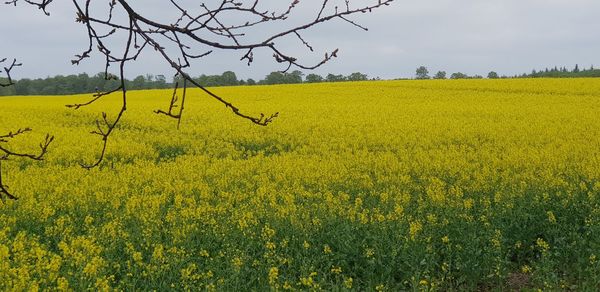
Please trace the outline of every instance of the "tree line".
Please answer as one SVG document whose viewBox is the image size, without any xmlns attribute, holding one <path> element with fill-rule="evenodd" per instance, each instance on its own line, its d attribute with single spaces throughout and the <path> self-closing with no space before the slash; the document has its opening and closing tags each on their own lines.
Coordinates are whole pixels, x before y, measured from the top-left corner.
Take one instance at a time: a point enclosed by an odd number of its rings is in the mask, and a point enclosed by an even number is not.
<svg viewBox="0 0 600 292">
<path fill-rule="evenodd" d="M 0 88 L 0 95 L 62 95 L 88 93 L 106 91 L 112 90 L 120 86 L 120 81 L 112 75 L 105 76 L 104 72 L 91 76 L 84 73 L 82 74 L 64 76 L 60 75 L 43 79 L 30 79 L 26 78 L 14 81 L 14 85 L 9 87 Z M 133 89 L 154 89 L 169 88 L 171 82 L 167 82 L 165 75 L 147 75 L 137 77 L 132 80 L 125 80 L 126 84 Z"/>
<path fill-rule="evenodd" d="M 487 75 L 487 79 L 510 78 L 585 78 L 600 77 L 600 69 L 596 69 L 592 66 L 588 69 L 581 69 L 577 63 L 573 69 L 569 69 L 566 67 L 545 68 L 544 70 L 534 70 L 530 73 L 525 73 L 518 75 L 508 76 L 504 75 L 500 76 L 496 71 L 490 71 Z M 439 71 L 432 76 L 429 75 L 430 73 L 426 66 L 421 66 L 416 69 L 415 78 L 416 79 L 483 79 L 483 75 L 476 75 L 470 76 L 467 74 L 460 72 L 456 72 L 448 76 L 446 71 Z"/>
<path fill-rule="evenodd" d="M 64 76 L 60 75 L 41 79 L 25 79 L 16 80 L 14 86 L 0 88 L 0 96 L 15 95 L 66 95 L 109 91 L 120 86 L 120 81 L 113 75 L 105 76 L 104 72 L 91 76 L 84 73 L 82 74 Z M 339 74 L 330 74 L 323 76 L 312 73 L 307 75 L 297 70 L 288 73 L 278 72 L 269 73 L 263 80 L 245 79 L 238 79 L 235 72 L 227 71 L 219 75 L 207 75 L 203 74 L 193 79 L 203 86 L 209 87 L 251 85 L 295 84 L 300 83 L 334 82 L 353 81 L 365 81 L 370 79 L 366 74 L 358 72 L 346 76 Z M 128 90 L 157 89 L 171 88 L 176 81 L 182 81 L 176 77 L 168 81 L 164 75 L 140 75 L 131 80 L 124 80 Z"/>
<path fill-rule="evenodd" d="M 120 81 L 114 76 L 109 74 L 108 79 L 103 72 L 92 76 L 84 73 L 82 74 L 64 76 L 60 75 L 41 79 L 25 79 L 16 80 L 14 86 L 6 87 L 0 87 L 0 96 L 17 95 L 66 95 L 109 91 L 120 86 Z M 356 72 L 346 76 L 341 74 L 328 74 L 324 76 L 312 73 L 307 75 L 298 70 L 290 72 L 272 72 L 263 79 L 257 81 L 251 78 L 247 79 L 239 79 L 235 72 L 227 71 L 219 75 L 209 75 L 203 74 L 193 79 L 203 86 L 210 87 L 248 85 L 265 85 L 334 82 L 379 80 L 379 78 L 369 78 L 367 74 Z M 565 67 L 552 67 L 512 76 L 500 75 L 494 71 L 489 72 L 486 77 L 490 79 L 505 78 L 583 78 L 600 77 L 600 70 L 593 67 L 582 69 L 577 64 L 572 70 Z M 162 89 L 171 88 L 178 78 L 168 79 L 163 75 L 148 75 L 139 75 L 132 80 L 125 80 L 128 89 L 132 90 L 155 89 Z M 449 74 L 445 71 L 439 71 L 431 76 L 426 66 L 420 66 L 416 71 L 415 79 L 484 79 L 483 75 L 470 75 L 460 72 Z M 4 80 L 0 77 L 0 82 Z"/>
</svg>

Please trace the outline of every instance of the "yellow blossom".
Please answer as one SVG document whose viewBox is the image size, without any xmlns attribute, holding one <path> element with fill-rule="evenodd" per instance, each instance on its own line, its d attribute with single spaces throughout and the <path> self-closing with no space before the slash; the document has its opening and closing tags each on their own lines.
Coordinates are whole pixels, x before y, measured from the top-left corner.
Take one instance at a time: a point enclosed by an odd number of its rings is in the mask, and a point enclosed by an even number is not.
<svg viewBox="0 0 600 292">
<path fill-rule="evenodd" d="M 204 249 L 200 251 L 200 255 L 201 257 L 205 257 L 206 258 L 210 256 L 207 250 Z"/>
<path fill-rule="evenodd" d="M 553 212 L 552 211 L 548 211 L 547 213 L 548 219 L 549 222 L 553 224 L 557 223 L 557 220 Z"/>
<path fill-rule="evenodd" d="M 279 270 L 277 267 L 273 267 L 271 268 L 270 268 L 268 277 L 269 281 L 269 283 L 271 286 L 275 286 L 278 280 L 279 274 Z"/>
<path fill-rule="evenodd" d="M 304 241 L 303 245 L 304 249 L 306 249 L 310 248 L 310 243 L 306 241 Z"/>
<path fill-rule="evenodd" d="M 375 249 L 371 248 L 366 248 L 365 251 L 365 257 L 370 258 L 372 258 L 375 254 Z"/>
<path fill-rule="evenodd" d="M 542 239 L 540 238 L 539 237 L 536 241 L 536 245 L 544 252 L 548 251 L 550 247 L 548 243 Z"/>
<path fill-rule="evenodd" d="M 417 235 L 422 229 L 423 228 L 421 223 L 417 221 L 413 222 L 411 222 L 409 228 L 409 234 L 411 239 L 414 240 Z"/>
<path fill-rule="evenodd" d="M 441 238 L 443 239 L 441 239 L 444 244 L 450 243 L 448 242 L 450 241 L 448 236 L 447 235 L 443 237 Z"/>
<path fill-rule="evenodd" d="M 353 285 L 353 278 L 351 277 L 347 277 L 344 281 L 344 285 L 347 289 L 351 289 Z"/>
</svg>

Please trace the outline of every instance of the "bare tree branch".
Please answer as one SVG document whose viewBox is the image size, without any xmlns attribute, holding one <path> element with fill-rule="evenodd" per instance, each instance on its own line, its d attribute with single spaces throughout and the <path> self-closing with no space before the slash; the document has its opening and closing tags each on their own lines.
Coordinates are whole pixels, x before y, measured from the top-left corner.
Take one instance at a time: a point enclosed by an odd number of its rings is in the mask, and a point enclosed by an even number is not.
<svg viewBox="0 0 600 292">
<path fill-rule="evenodd" d="M 31 5 L 38 7 L 38 9 L 42 10 L 44 14 L 49 15 L 47 16 L 51 15 L 46 11 L 47 6 L 53 2 L 53 0 L 42 0 L 41 2 L 37 2 L 29 0 L 21 0 Z M 7 4 L 11 4 L 16 6 L 17 4 L 20 0 L 11 0 L 4 3 Z"/>
<path fill-rule="evenodd" d="M 3 70 L 0 70 L 0 76 L 1 78 L 3 74 L 6 75 L 6 80 L 4 83 L 1 79 L 0 82 L 0 87 L 6 87 L 10 86 L 14 84 L 14 82 L 11 75 L 11 71 L 16 67 L 22 66 L 22 64 L 21 63 L 17 63 L 17 59 L 13 59 L 13 60 L 8 67 L 3 67 Z M 7 61 L 7 58 L 2 58 L 4 59 L 0 59 L 0 65 L 1 65 Z"/>
<path fill-rule="evenodd" d="M 6 197 L 10 199 L 16 200 L 17 198 L 8 191 L 8 186 L 4 184 L 2 176 L 2 162 L 8 160 L 13 157 L 18 158 L 22 158 L 34 160 L 39 161 L 43 160 L 45 155 L 47 154 L 49 145 L 54 141 L 54 137 L 47 134 L 44 141 L 39 144 L 40 152 L 35 154 L 11 150 L 7 145 L 10 141 L 32 131 L 30 128 L 25 128 L 23 129 L 19 129 L 13 133 L 12 131 L 7 134 L 0 135 L 0 198 L 3 202 Z"/>
<path fill-rule="evenodd" d="M 181 78 L 183 92 L 180 100 L 177 95 L 178 83 L 176 85 L 167 110 L 156 110 L 155 113 L 175 119 L 180 127 L 189 85 L 196 87 L 232 111 L 232 113 L 257 125 L 268 126 L 280 113 L 252 115 L 242 112 L 237 106 L 198 83 L 185 70 L 191 67 L 192 60 L 208 57 L 214 50 L 242 51 L 240 60 L 250 65 L 254 62 L 254 50 L 271 50 L 274 61 L 283 65 L 285 72 L 294 67 L 311 70 L 317 68 L 337 57 L 339 50 L 335 49 L 324 53 L 324 57 L 315 64 L 303 64 L 298 57 L 287 53 L 279 44 L 289 37 L 299 40 L 299 45 L 307 47 L 312 53 L 314 49 L 302 35 L 309 29 L 329 21 L 339 20 L 364 30 L 368 29 L 349 17 L 357 14 L 368 13 L 378 8 L 390 5 L 394 0 L 377 0 L 361 1 L 360 6 L 355 7 L 352 0 L 321 0 L 314 5 L 318 16 L 313 19 L 307 19 L 303 24 L 286 27 L 287 21 L 293 14 L 301 0 L 289 0 L 287 7 L 278 11 L 268 8 L 262 8 L 262 1 L 222 0 L 185 6 L 178 0 L 170 0 L 166 3 L 179 15 L 172 19 L 157 19 L 142 15 L 138 7 L 144 3 L 125 0 L 103 0 L 108 4 L 109 10 L 99 10 L 92 6 L 92 0 L 72 0 L 76 13 L 76 22 L 83 24 L 88 34 L 88 45 L 82 53 L 76 55 L 72 62 L 75 66 L 90 57 L 93 51 L 99 52 L 105 59 L 105 79 L 120 79 L 120 86 L 110 91 L 97 93 L 87 102 L 67 106 L 76 109 L 93 104 L 107 95 L 118 92 L 122 93 L 122 105 L 114 120 L 110 121 L 106 113 L 102 112 L 102 119 L 96 121 L 96 130 L 91 132 L 102 139 L 102 149 L 94 164 L 81 164 L 86 168 L 92 168 L 100 165 L 105 156 L 108 141 L 127 109 L 127 89 L 124 80 L 126 65 L 136 60 L 144 50 L 152 49 L 173 68 L 175 74 Z M 36 6 L 48 15 L 47 9 L 52 0 L 33 1 L 29 0 L 12 0 L 4 3 L 15 5 L 20 2 Z M 258 31 L 267 26 L 284 29 L 258 41 L 249 34 Z M 116 76 L 108 72 L 112 64 L 119 64 L 119 71 Z M 127 40 L 119 49 L 117 36 L 127 34 Z M 95 6 L 100 1 L 94 1 Z"/>
<path fill-rule="evenodd" d="M 39 153 L 30 153 L 13 150 L 8 146 L 9 142 L 32 131 L 30 128 L 23 128 L 15 131 L 11 131 L 6 134 L 0 134 L 0 200 L 4 202 L 6 198 L 14 200 L 18 198 L 9 192 L 9 187 L 3 182 L 2 167 L 2 162 L 14 157 L 15 158 L 31 159 L 32 160 L 39 161 L 43 160 L 48 150 L 49 145 L 53 142 L 54 137 L 47 134 L 44 141 L 38 145 L 40 149 Z M 6 75 L 5 81 L 0 80 L 0 87 L 6 87 L 14 85 L 14 82 L 11 75 L 11 70 L 22 65 L 14 58 L 3 71 L 0 71 L 0 77 Z M 0 64 L 5 63 L 7 58 L 0 59 Z"/>
</svg>

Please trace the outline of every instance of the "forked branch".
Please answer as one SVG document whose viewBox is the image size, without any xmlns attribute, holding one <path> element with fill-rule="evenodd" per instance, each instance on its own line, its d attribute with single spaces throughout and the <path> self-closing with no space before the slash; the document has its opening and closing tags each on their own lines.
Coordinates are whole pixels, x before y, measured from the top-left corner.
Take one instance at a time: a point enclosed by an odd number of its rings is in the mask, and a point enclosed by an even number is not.
<svg viewBox="0 0 600 292">
<path fill-rule="evenodd" d="M 22 152 L 10 149 L 8 143 L 17 138 L 31 131 L 31 128 L 25 128 L 12 132 L 12 131 L 7 134 L 0 135 L 0 199 L 5 202 L 5 197 L 16 201 L 17 197 L 10 193 L 8 186 L 4 184 L 2 173 L 2 162 L 7 161 L 12 158 L 23 158 L 38 161 L 43 160 L 48 151 L 48 147 L 53 142 L 54 136 L 47 134 L 44 141 L 39 144 L 39 152 L 36 153 Z"/>
<path fill-rule="evenodd" d="M 100 136 L 103 143 L 101 153 L 95 163 L 83 167 L 90 168 L 100 165 L 105 156 L 108 140 L 116 128 L 127 108 L 127 92 L 124 75 L 126 65 L 136 60 L 144 50 L 153 50 L 173 68 L 175 74 L 180 77 L 183 84 L 176 83 L 169 105 L 168 110 L 156 110 L 155 113 L 177 120 L 177 127 L 180 127 L 189 86 L 197 87 L 230 110 L 236 115 L 257 125 L 268 126 L 280 113 L 252 115 L 244 113 L 225 98 L 214 93 L 192 78 L 186 71 L 195 60 L 207 57 L 215 50 L 240 51 L 240 60 L 250 65 L 255 61 L 254 52 L 258 50 L 271 51 L 274 61 L 283 65 L 283 73 L 294 67 L 311 70 L 320 67 L 338 56 L 339 50 L 335 49 L 324 53 L 324 57 L 314 64 L 304 64 L 299 57 L 286 52 L 282 43 L 291 40 L 313 52 L 314 48 L 303 34 L 312 28 L 328 21 L 338 20 L 367 31 L 367 28 L 350 18 L 355 15 L 371 12 L 375 9 L 390 5 L 394 0 L 376 0 L 360 1 L 358 6 L 351 0 L 321 0 L 313 2 L 303 1 L 303 5 L 314 5 L 316 18 L 307 18 L 305 23 L 289 25 L 289 19 L 301 4 L 301 0 L 290 0 L 283 9 L 272 9 L 272 4 L 266 4 L 262 1 L 222 0 L 185 6 L 180 0 L 169 0 L 164 3 L 179 15 L 171 19 L 162 17 L 152 18 L 141 14 L 139 7 L 145 3 L 126 0 L 107 0 L 94 1 L 93 8 L 91 0 L 72 0 L 76 14 L 76 22 L 83 24 L 88 34 L 86 49 L 73 58 L 72 63 L 76 65 L 89 58 L 94 50 L 103 55 L 105 62 L 105 78 L 120 80 L 120 86 L 110 91 L 97 93 L 86 103 L 68 105 L 75 109 L 91 105 L 109 94 L 122 92 L 122 106 L 115 119 L 110 122 L 106 113 L 102 113 L 102 120 L 96 120 L 96 129 L 92 133 Z M 21 2 L 36 6 L 45 13 L 52 0 L 33 1 L 29 0 L 12 0 L 5 3 L 16 5 Z M 269 36 L 260 38 L 252 33 L 275 28 L 283 28 Z M 115 76 L 108 71 L 112 64 L 119 64 L 119 73 Z M 99 10 L 95 5 L 100 1 L 105 1 L 109 9 Z M 183 90 L 182 96 L 178 96 L 179 85 Z M 128 40 L 124 43 L 120 41 L 125 34 Z"/>
<path fill-rule="evenodd" d="M 23 152 L 11 149 L 9 145 L 10 142 L 32 131 L 30 128 L 23 128 L 15 131 L 10 131 L 5 134 L 0 134 L 0 200 L 4 202 L 6 198 L 14 200 L 18 198 L 9 192 L 9 187 L 4 182 L 2 171 L 2 162 L 7 161 L 12 158 L 20 158 L 38 161 L 43 160 L 48 151 L 48 147 L 53 142 L 54 137 L 47 134 L 44 141 L 39 144 L 39 153 Z M 3 71 L 0 71 L 0 77 L 5 76 L 5 78 L 0 81 L 0 87 L 6 87 L 14 85 L 14 82 L 11 75 L 12 70 L 22 65 L 15 59 L 10 62 L 6 63 L 7 58 L 2 58 L 0 61 L 0 65 L 5 64 L 10 64 L 3 67 Z"/>
<path fill-rule="evenodd" d="M 14 82 L 11 75 L 11 71 L 16 67 L 22 66 L 22 64 L 21 63 L 17 63 L 17 59 L 13 59 L 9 66 L 4 66 L 4 64 L 7 60 L 7 58 L 2 58 L 4 59 L 0 59 L 0 65 L 2 65 L 3 70 L 0 70 L 0 76 L 1 78 L 4 74 L 6 76 L 4 81 L 0 79 L 0 87 L 6 87 L 14 85 Z"/>
</svg>

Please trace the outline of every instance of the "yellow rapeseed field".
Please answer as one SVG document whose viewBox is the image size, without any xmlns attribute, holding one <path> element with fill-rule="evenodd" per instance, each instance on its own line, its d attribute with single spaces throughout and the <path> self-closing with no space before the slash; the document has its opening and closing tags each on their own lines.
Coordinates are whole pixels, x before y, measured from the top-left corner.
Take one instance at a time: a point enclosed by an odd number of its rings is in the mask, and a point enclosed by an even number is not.
<svg viewBox="0 0 600 292">
<path fill-rule="evenodd" d="M 109 142 L 106 159 L 99 169 L 85 170 L 78 163 L 93 162 L 102 147 L 97 136 L 89 134 L 101 112 L 108 111 L 110 120 L 119 109 L 120 95 L 108 96 L 92 107 L 74 110 L 63 105 L 89 100 L 89 95 L 68 96 L 0 97 L 0 133 L 31 126 L 35 132 L 8 145 L 16 150 L 33 150 L 47 132 L 57 136 L 44 163 L 14 159 L 2 164 L 5 182 L 20 200 L 0 203 L 0 290 L 254 290 L 487 290 L 492 289 L 597 290 L 600 285 L 600 81 L 593 79 L 399 81 L 214 88 L 249 114 L 280 112 L 280 117 L 267 127 L 253 126 L 197 90 L 191 91 L 179 132 L 174 121 L 152 112 L 167 107 L 172 92 L 157 90 L 131 92 L 127 113 Z"/>
</svg>

